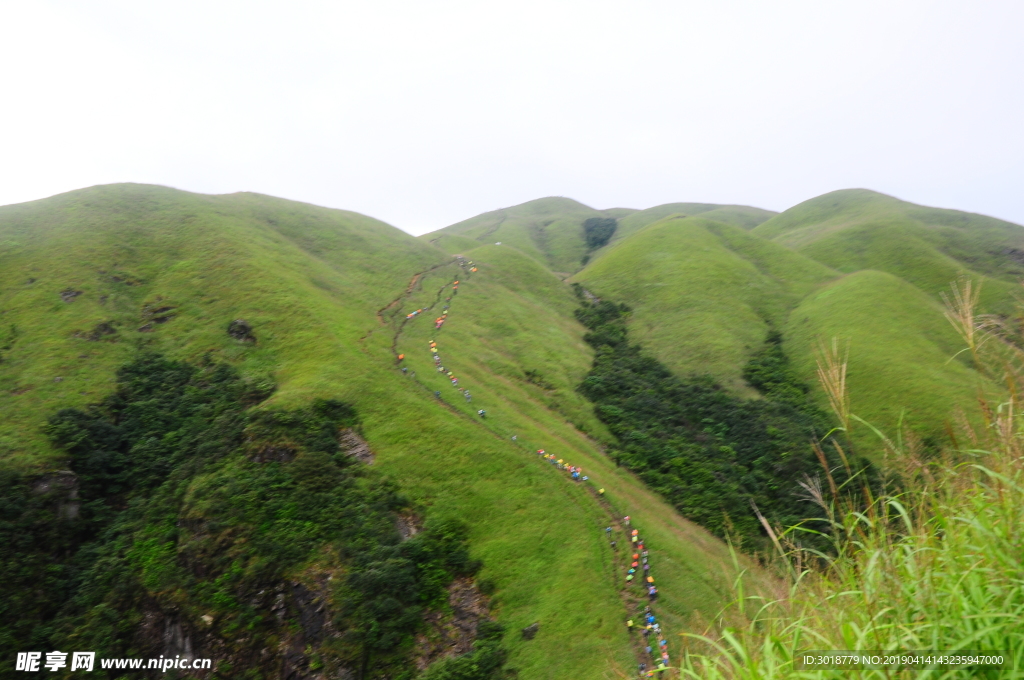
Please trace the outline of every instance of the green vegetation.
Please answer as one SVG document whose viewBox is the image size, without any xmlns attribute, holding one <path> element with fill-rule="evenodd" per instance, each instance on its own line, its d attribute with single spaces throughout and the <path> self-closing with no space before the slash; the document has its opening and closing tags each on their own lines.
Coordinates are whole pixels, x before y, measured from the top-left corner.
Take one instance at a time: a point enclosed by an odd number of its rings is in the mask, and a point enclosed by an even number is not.
<svg viewBox="0 0 1024 680">
<path fill-rule="evenodd" d="M 556 272 L 575 272 L 588 248 L 585 241 L 583 223 L 589 218 L 607 218 L 602 212 L 567 198 L 552 198 L 536 200 L 484 214 L 420 237 L 424 240 L 440 239 L 437 243 L 442 244 L 452 235 L 488 244 L 498 243 L 515 248 Z M 458 252 L 467 252 L 464 247 Z"/>
<path fill-rule="evenodd" d="M 864 668 L 858 677 L 885 679 L 919 673 L 945 678 L 1017 678 L 1024 667 L 1024 587 L 1019 576 L 1024 568 L 1024 539 L 1018 528 L 1024 520 L 1024 469 L 1021 455 L 1018 393 L 1023 375 L 1012 371 L 1005 376 L 1009 390 L 997 397 L 998 406 L 983 403 L 977 429 L 963 419 L 949 447 L 939 455 L 925 453 L 917 441 L 893 437 L 882 440 L 891 473 L 900 476 L 901 486 L 876 495 L 860 492 L 856 484 L 827 491 L 810 486 L 810 495 L 827 515 L 833 549 L 827 554 L 803 550 L 793 542 L 799 530 L 789 529 L 777 535 L 778 566 L 788 583 L 774 598 L 751 594 L 738 587 L 733 603 L 703 635 L 685 634 L 691 652 L 683 662 L 683 677 L 707 679 L 846 678 L 851 669 L 796 670 L 802 653 L 813 649 L 911 652 L 924 649 L 956 654 L 976 651 L 1004 657 L 1003 667 L 939 667 L 924 671 L 890 668 Z M 1020 359 L 1021 347 L 1003 343 L 1001 334 L 972 317 L 974 302 L 965 294 L 966 303 L 952 306 L 951 322 L 976 341 L 971 347 L 981 366 L 992 365 L 1003 373 L 1008 355 Z M 846 399 L 842 389 L 837 390 L 840 403 Z"/>
<path fill-rule="evenodd" d="M 502 677 L 506 654 L 500 643 L 503 631 L 500 625 L 484 622 L 477 631 L 477 638 L 472 652 L 461 656 L 442 660 L 432 665 L 421 675 L 421 680 L 490 680 Z"/>
<path fill-rule="evenodd" d="M 316 399 L 339 399 L 354 406 L 379 471 L 394 478 L 410 501 L 438 520 L 466 522 L 470 554 L 485 565 L 476 578 L 495 584 L 494 613 L 507 632 L 502 642 L 519 677 L 614 676 L 635 663 L 622 622 L 624 609 L 603 529 L 608 519 L 591 498 L 510 446 L 508 435 L 559 451 L 586 467 L 623 511 L 639 518 L 658 551 L 665 625 L 683 626 L 692 616 L 709 616 L 720 607 L 729 583 L 721 578 L 729 557 L 724 545 L 679 515 L 633 476 L 615 466 L 600 451 L 607 432 L 574 388 L 587 372 L 592 355 L 573 316 L 574 298 L 557 276 L 513 247 L 484 245 L 471 253 L 481 270 L 459 290 L 457 314 L 438 338 L 477 403 L 489 410 L 488 430 L 434 400 L 431 390 L 416 390 L 395 366 L 394 336 L 406 313 L 435 299 L 438 287 L 461 271 L 443 251 L 365 216 L 255 195 L 203 196 L 152 186 L 116 185 L 88 189 L 29 204 L 0 208 L 0 340 L 13 323 L 19 333 L 0 366 L 0 469 L 34 484 L 67 467 L 67 453 L 53 447 L 42 431 L 49 415 L 65 407 L 84 410 L 115 390 L 116 369 L 148 350 L 196 365 L 205 355 L 234 367 L 249 385 L 277 385 L 276 391 L 252 410 L 302 410 Z M 423 361 L 432 323 L 422 315 L 404 326 L 395 346 L 413 361 Z M 245 319 L 256 341 L 240 341 L 226 332 L 234 319 Z M 537 622 L 541 628 L 534 640 L 521 640 L 519 629 Z M 530 369 L 554 390 L 526 379 Z M 581 218 L 574 236 L 583 248 Z M 154 545 L 170 545 L 160 533 Z M 82 292 L 64 301 L 61 292 Z"/>
<path fill-rule="evenodd" d="M 742 377 L 742 369 L 772 328 L 782 328 L 790 311 L 807 293 L 836 275 L 831 270 L 785 248 L 755 237 L 740 228 L 706 220 L 676 217 L 656 223 L 608 250 L 572 279 L 598 294 L 626 303 L 634 310 L 629 326 L 633 339 L 677 374 L 708 373 L 729 390 L 741 395 L 756 396 Z"/>
<path fill-rule="evenodd" d="M 889 274 L 871 270 L 853 273 L 806 297 L 791 314 L 783 333 L 797 373 L 804 382 L 814 382 L 818 345 L 823 339 L 840 338 L 849 355 L 848 388 L 863 418 L 888 432 L 899 432 L 904 427 L 934 450 L 948 441 L 947 424 L 957 408 L 972 413 L 979 393 L 991 393 L 997 386 L 971 368 L 969 354 L 958 354 L 962 345 L 946 320 L 939 304 L 914 286 Z M 875 451 L 876 436 L 865 427 L 853 431 L 853 440 L 866 451 Z"/>
<path fill-rule="evenodd" d="M 740 227 L 748 230 L 764 222 L 777 214 L 771 211 L 745 206 L 692 203 L 670 203 L 634 212 L 621 218 L 618 232 L 614 238 L 613 243 L 623 240 L 649 226 L 669 217 L 689 217 L 699 215 L 704 218 Z"/>
<path fill-rule="evenodd" d="M 592 250 L 606 245 L 611 238 L 615 231 L 617 226 L 617 220 L 613 218 L 602 218 L 596 217 L 585 220 L 583 225 L 586 243 L 588 248 Z"/>
<path fill-rule="evenodd" d="M 607 505 L 636 518 L 658 558 L 659 618 L 670 629 L 687 630 L 717 613 L 728 596 L 730 555 L 724 543 L 678 514 L 644 479 L 676 503 L 660 453 L 718 470 L 714 482 L 744 503 L 750 494 L 774 522 L 811 514 L 810 505 L 790 506 L 801 473 L 819 470 L 800 453 L 793 477 L 778 484 L 772 458 L 807 442 L 813 410 L 828 403 L 813 381 L 815 351 L 834 336 L 850 340 L 849 389 L 860 416 L 933 453 L 947 442 L 950 408 L 999 389 L 960 346 L 935 297 L 961 269 L 984 281 L 981 310 L 1009 314 L 1008 291 L 1023 267 L 1018 227 L 987 218 L 912 206 L 868 192 L 848 192 L 774 216 L 753 208 L 691 204 L 597 211 L 567 199 L 543 199 L 481 216 L 417 239 L 365 216 L 249 194 L 201 196 L 158 187 L 116 184 L 0 209 L 0 476 L 5 482 L 4 521 L 29 522 L 34 544 L 66 546 L 67 554 L 26 551 L 19 578 L 33 572 L 60 597 L 18 601 L 28 623 L 15 634 L 49 640 L 82 629 L 131 646 L 150 636 L 143 602 L 116 600 L 134 614 L 120 620 L 104 599 L 82 599 L 101 557 L 132 589 L 184 602 L 175 621 L 195 642 L 230 621 L 234 641 L 255 621 L 237 596 L 237 618 L 228 617 L 231 588 L 276 569 L 295 602 L 332 596 L 345 570 L 372 569 L 361 557 L 308 547 L 328 542 L 304 524 L 315 510 L 278 525 L 275 504 L 248 505 L 268 484 L 299 509 L 307 499 L 290 495 L 303 484 L 380 489 L 381 514 L 427 508 L 429 525 L 410 540 L 388 543 L 393 523 L 376 535 L 388 561 L 412 559 L 401 546 L 418 546 L 441 561 L 469 552 L 463 567 L 443 567 L 457 582 L 493 583 L 493 613 L 505 633 L 485 626 L 474 650 L 429 672 L 456 677 L 504 658 L 522 677 L 622 677 L 636 663 L 622 621 L 627 611 L 606 538 Z M 90 410 L 118 390 L 117 369 L 153 351 L 208 376 L 230 365 L 241 409 L 212 400 L 202 408 L 225 415 L 216 427 L 296 449 L 294 460 L 263 460 L 246 446 L 207 437 L 212 454 L 183 453 L 205 415 L 138 447 L 138 458 L 73 463 L 70 441 L 56 447 L 44 432 L 50 415 L 67 408 L 81 415 L 53 422 L 102 434 L 102 414 Z M 279 418 L 317 419 L 312 405 L 334 400 L 351 405 L 374 459 L 372 476 L 340 464 L 301 437 Z M 589 252 L 592 260 L 572 279 L 633 310 L 616 321 L 628 342 L 589 346 L 574 311 L 580 305 L 563 281 Z M 432 578 L 416 576 L 394 610 L 396 627 L 307 658 L 313 665 L 353 659 L 375 639 L 409 639 L 404 611 L 450 613 Z M 189 591 L 186 558 L 172 559 L 181 539 L 207 556 L 235 542 L 242 567 L 217 574 L 223 589 Z M 621 439 L 627 421 L 610 419 L 575 389 L 596 365 L 619 381 L 607 396 L 657 447 Z M 581 466 L 606 494 L 601 502 L 522 451 L 544 447 Z M 654 397 L 679 424 L 670 434 L 629 399 Z M 428 349 L 431 339 L 473 400 L 467 403 L 433 366 Z M 857 453 L 880 461 L 870 429 L 855 424 L 847 434 Z M 585 223 L 619 220 L 607 243 L 590 253 Z M 747 592 L 770 593 L 772 579 L 740 557 Z M 743 459 L 741 479 L 721 463 L 714 446 L 731 446 Z M 693 489 L 678 496 L 709 518 L 712 512 Z M 449 296 L 452 314 L 439 332 L 432 322 Z M 253 638 L 300 633 L 257 625 Z M 87 548 L 109 538 L 118 548 L 93 556 Z M 55 611 L 71 592 L 78 593 L 79 610 Z M 213 514 L 248 529 L 237 531 L 205 521 Z M 301 611 L 286 603 L 285 619 L 301 629 Z M 365 601 L 337 596 L 357 613 L 371 611 Z M 64 495 L 66 484 L 80 484 L 77 505 Z M 457 253 L 475 261 L 475 274 L 454 260 Z M 535 622 L 541 627 L 532 641 L 518 633 Z M 225 651 L 224 660 L 242 658 L 240 647 Z M 627 465 L 617 467 L 606 451 L 616 451 Z M 761 531 L 744 515 L 748 536 Z M 250 609 L 273 609 L 273 598 Z"/>
<path fill-rule="evenodd" d="M 949 282 L 962 273 L 976 280 L 986 280 L 986 297 L 983 301 L 983 311 L 1010 311 L 1013 305 L 1008 292 L 1024 275 L 1024 231 L 1017 225 L 976 214 L 918 206 L 875 192 L 860 189 L 832 192 L 797 205 L 756 227 L 754 234 L 792 248 L 839 271 L 848 272 L 870 269 L 888 272 L 905 280 L 934 296 L 947 288 Z"/>
<path fill-rule="evenodd" d="M 781 335 L 772 332 L 764 349 L 755 354 L 744 370 L 745 377 L 764 394 L 764 399 L 744 400 L 727 393 L 705 375 L 680 379 L 628 341 L 625 318 L 630 308 L 607 301 L 589 304 L 579 287 L 582 305 L 575 314 L 590 330 L 585 339 L 597 350 L 594 366 L 580 386 L 580 391 L 596 403 L 595 411 L 617 437 L 617 449 L 610 454 L 638 474 L 649 485 L 668 499 L 682 514 L 724 537 L 728 532 L 755 547 L 761 547 L 762 528 L 751 506 L 755 507 L 774 523 L 789 527 L 815 515 L 815 509 L 799 498 L 797 482 L 813 478 L 821 469 L 810 445 L 830 430 L 828 419 L 807 400 L 807 387 L 796 379 L 781 346 Z M 831 467 L 840 467 L 839 459 L 829 462 Z"/>
<path fill-rule="evenodd" d="M 737 591 L 736 601 L 704 639 L 688 639 L 692 655 L 684 661 L 684 677 L 705 679 L 850 678 L 850 669 L 794 671 L 799 652 L 811 650 L 939 650 L 952 654 L 973 649 L 1005 655 L 1005 668 L 934 669 L 931 675 L 946 678 L 1016 678 L 1024 664 L 1024 591 L 1020 579 L 1024 551 L 1019 530 L 1024 506 L 1020 460 L 1003 449 L 967 457 L 958 463 L 904 459 L 929 472 L 929 481 L 921 479 L 900 493 L 880 496 L 867 508 L 824 500 L 834 515 L 835 556 L 826 561 L 798 550 L 786 550 L 791 585 L 782 598 L 768 599 Z M 923 671 L 859 670 L 858 678 L 906 677 Z"/>
<path fill-rule="evenodd" d="M 84 411 L 66 408 L 51 418 L 46 430 L 56 445 L 67 452 L 78 494 L 51 482 L 51 492 L 36 499 L 26 480 L 7 479 L 9 493 L 28 505 L 4 507 L 4 575 L 19 586 L 5 591 L 2 638 L 5 648 L 86 646 L 104 656 L 158 656 L 164 642 L 162 634 L 139 635 L 146 619 L 172 620 L 196 634 L 198 651 L 220 649 L 217 672 L 228 677 L 286 671 L 288 655 L 263 661 L 260 650 L 295 646 L 302 653 L 329 667 L 350 669 L 359 677 L 407 677 L 414 634 L 425 628 L 424 610 L 443 606 L 452 579 L 475 573 L 480 567 L 467 556 L 465 528 L 448 522 L 428 522 L 424 531 L 404 541 L 396 527 L 399 512 L 409 510 L 409 500 L 338 448 L 337 430 L 358 425 L 354 410 L 340 401 L 318 400 L 305 410 L 245 412 L 270 394 L 263 387 L 247 384 L 227 365 L 210 363 L 203 369 L 149 354 L 118 370 L 118 391 Z M 334 582 L 317 593 L 331 608 L 311 624 L 299 588 L 273 602 L 315 560 L 317 570 L 333 574 Z M 35 595 L 35 569 L 46 562 L 53 582 L 37 619 L 15 615 L 25 595 Z M 289 630 L 275 614 L 284 606 L 299 609 L 302 630 Z M 327 637 L 319 631 L 330 626 L 339 634 Z"/>
</svg>

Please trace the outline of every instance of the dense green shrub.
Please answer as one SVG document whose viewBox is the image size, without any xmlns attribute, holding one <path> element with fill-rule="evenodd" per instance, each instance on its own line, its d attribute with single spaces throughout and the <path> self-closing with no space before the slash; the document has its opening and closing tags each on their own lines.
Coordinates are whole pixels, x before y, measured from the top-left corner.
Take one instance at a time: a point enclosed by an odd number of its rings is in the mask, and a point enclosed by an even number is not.
<svg viewBox="0 0 1024 680">
<path fill-rule="evenodd" d="M 503 669 L 507 653 L 501 645 L 503 629 L 500 625 L 492 622 L 482 622 L 477 632 L 477 638 L 472 652 L 461 656 L 443 660 L 432 665 L 421 675 L 419 680 L 500 680 L 509 676 L 507 671 Z"/>
<path fill-rule="evenodd" d="M 115 394 L 83 410 L 63 409 L 51 418 L 46 429 L 55 445 L 67 453 L 69 470 L 58 481 L 75 480 L 77 500 L 56 482 L 47 493 L 36 492 L 42 480 L 0 473 L 0 574 L 8 585 L 0 599 L 0 645 L 5 649 L 63 648 L 72 643 L 107 656 L 136 656 L 152 652 L 138 634 L 145 619 L 166 611 L 186 620 L 202 614 L 213 619 L 220 655 L 235 659 L 232 674 L 240 673 L 238 658 L 268 671 L 280 659 L 260 657 L 260 650 L 277 649 L 298 634 L 295 621 L 282 620 L 272 609 L 274 593 L 286 593 L 310 559 L 341 576 L 317 591 L 330 605 L 327 619 L 339 635 L 325 650 L 301 649 L 301 656 L 357 670 L 359 677 L 410 677 L 412 639 L 423 628 L 425 612 L 447 606 L 447 587 L 455 577 L 474 574 L 480 567 L 468 555 L 466 529 L 458 523 L 434 520 L 406 541 L 397 530 L 398 514 L 411 506 L 394 485 L 338 449 L 338 429 L 358 426 L 357 414 L 347 403 L 318 399 L 305 408 L 249 410 L 271 394 L 265 385 L 253 386 L 228 366 L 206 361 L 199 367 L 149 354 L 119 370 Z M 77 516 L 67 511 L 70 503 L 79 503 Z"/>
<path fill-rule="evenodd" d="M 606 245 L 613 235 L 617 227 L 617 219 L 606 217 L 591 217 L 584 221 L 583 225 L 585 238 L 588 249 L 593 250 Z"/>
<path fill-rule="evenodd" d="M 730 532 L 758 544 L 765 534 L 751 506 L 755 506 L 773 522 L 787 526 L 819 514 L 821 510 L 805 500 L 799 482 L 824 473 L 810 443 L 830 431 L 827 417 L 808 400 L 806 387 L 794 376 L 781 346 L 781 335 L 771 334 L 765 347 L 753 356 L 743 375 L 765 398 L 748 401 L 729 394 L 707 376 L 676 377 L 663 364 L 629 343 L 626 322 L 630 308 L 607 301 L 587 302 L 577 287 L 582 305 L 575 315 L 589 330 L 584 339 L 596 349 L 594 365 L 578 389 L 595 404 L 595 412 L 616 437 L 617 446 L 611 453 L 618 462 L 637 472 L 644 481 L 674 504 L 681 513 L 722 536 Z M 828 461 L 836 468 L 839 461 Z M 832 471 L 839 478 L 843 471 Z"/>
</svg>

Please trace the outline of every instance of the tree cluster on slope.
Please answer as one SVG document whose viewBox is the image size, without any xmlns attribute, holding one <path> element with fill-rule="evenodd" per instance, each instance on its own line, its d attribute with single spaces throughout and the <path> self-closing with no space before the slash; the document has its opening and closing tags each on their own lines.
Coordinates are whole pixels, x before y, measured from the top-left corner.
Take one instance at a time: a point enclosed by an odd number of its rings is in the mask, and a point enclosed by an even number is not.
<svg viewBox="0 0 1024 680">
<path fill-rule="evenodd" d="M 727 392 L 709 376 L 677 377 L 658 361 L 628 341 L 627 320 L 630 310 L 625 304 L 588 301 L 577 286 L 580 303 L 575 315 L 589 330 L 584 339 L 597 350 L 593 367 L 577 389 L 595 404 L 596 415 L 607 424 L 617 441 L 611 454 L 672 503 L 684 515 L 721 536 L 740 537 L 758 547 L 765 535 L 753 505 L 774 524 L 789 526 L 822 516 L 822 510 L 809 501 L 799 483 L 823 474 L 822 467 L 810 444 L 831 429 L 826 415 L 809 401 L 807 387 L 795 376 L 782 349 L 780 334 L 771 333 L 764 348 L 753 356 L 743 372 L 747 380 L 765 396 L 761 399 L 742 399 Z M 842 480 L 839 461 L 828 461 L 835 475 Z"/>
<path fill-rule="evenodd" d="M 63 409 L 51 418 L 46 429 L 54 444 L 67 454 L 74 489 L 5 470 L 0 477 L 0 576 L 6 584 L 0 602 L 0 647 L 6 649 L 79 648 L 114 657 L 154 655 L 153 642 L 138 633 L 152 616 L 172 616 L 216 649 L 225 674 L 281 673 L 281 653 L 267 658 L 263 651 L 301 642 L 296 655 L 307 670 L 347 668 L 358 677 L 413 678 L 418 674 L 411 660 L 415 635 L 423 630 L 425 612 L 447 607 L 447 586 L 457 577 L 475 574 L 480 565 L 468 556 L 466 528 L 457 522 L 428 520 L 423 530 L 404 540 L 397 528 L 398 513 L 411 508 L 396 487 L 338 449 L 338 429 L 358 426 L 357 414 L 347 403 L 320 399 L 299 410 L 249 409 L 268 398 L 273 386 L 247 383 L 231 367 L 209 361 L 197 366 L 149 354 L 118 370 L 116 393 L 84 410 Z M 293 607 L 286 616 L 276 599 L 299 587 L 311 562 L 336 576 L 307 588 L 329 604 L 326 618 L 308 630 Z M 501 666 L 505 658 L 498 642 L 483 640 L 491 669 Z M 493 676 L 487 673 L 451 676 L 476 680 Z M 329 639 L 316 630 L 336 631 Z"/>
</svg>

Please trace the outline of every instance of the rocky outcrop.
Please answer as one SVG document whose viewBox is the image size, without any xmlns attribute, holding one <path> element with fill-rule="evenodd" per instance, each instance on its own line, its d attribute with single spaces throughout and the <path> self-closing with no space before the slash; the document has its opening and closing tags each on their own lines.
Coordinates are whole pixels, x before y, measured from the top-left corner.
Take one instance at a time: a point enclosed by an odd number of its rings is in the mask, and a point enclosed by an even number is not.
<svg viewBox="0 0 1024 680">
<path fill-rule="evenodd" d="M 51 494 L 56 502 L 54 510 L 57 517 L 70 520 L 78 518 L 80 510 L 79 491 L 79 479 L 72 471 L 58 471 L 42 477 L 35 482 L 32 488 L 33 493 L 38 495 Z"/>
<path fill-rule="evenodd" d="M 229 323 L 227 330 L 228 335 L 240 342 L 256 344 L 256 337 L 253 331 L 253 327 L 245 319 L 235 319 Z"/>
<path fill-rule="evenodd" d="M 368 465 L 374 463 L 375 457 L 367 442 L 352 428 L 347 428 L 339 432 L 339 445 L 341 450 L 350 456 Z"/>
</svg>

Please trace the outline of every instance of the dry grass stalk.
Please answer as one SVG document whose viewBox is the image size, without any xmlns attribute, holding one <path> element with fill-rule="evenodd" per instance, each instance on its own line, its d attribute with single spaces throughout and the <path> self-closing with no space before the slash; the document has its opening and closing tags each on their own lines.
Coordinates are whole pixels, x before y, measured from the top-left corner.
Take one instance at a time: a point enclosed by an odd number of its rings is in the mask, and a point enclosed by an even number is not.
<svg viewBox="0 0 1024 680">
<path fill-rule="evenodd" d="M 850 404 L 846 381 L 849 350 L 848 345 L 846 351 L 841 353 L 838 339 L 833 337 L 830 346 L 820 342 L 816 357 L 818 379 L 829 400 L 830 406 L 840 422 L 844 431 L 849 432 L 850 412 Z"/>
<path fill-rule="evenodd" d="M 945 307 L 945 316 L 964 341 L 971 353 L 976 365 L 980 365 L 978 353 L 983 336 L 976 314 L 976 310 L 980 297 L 981 285 L 974 286 L 972 279 L 961 276 L 955 281 L 951 283 L 952 297 L 944 293 L 940 293 Z"/>
</svg>

